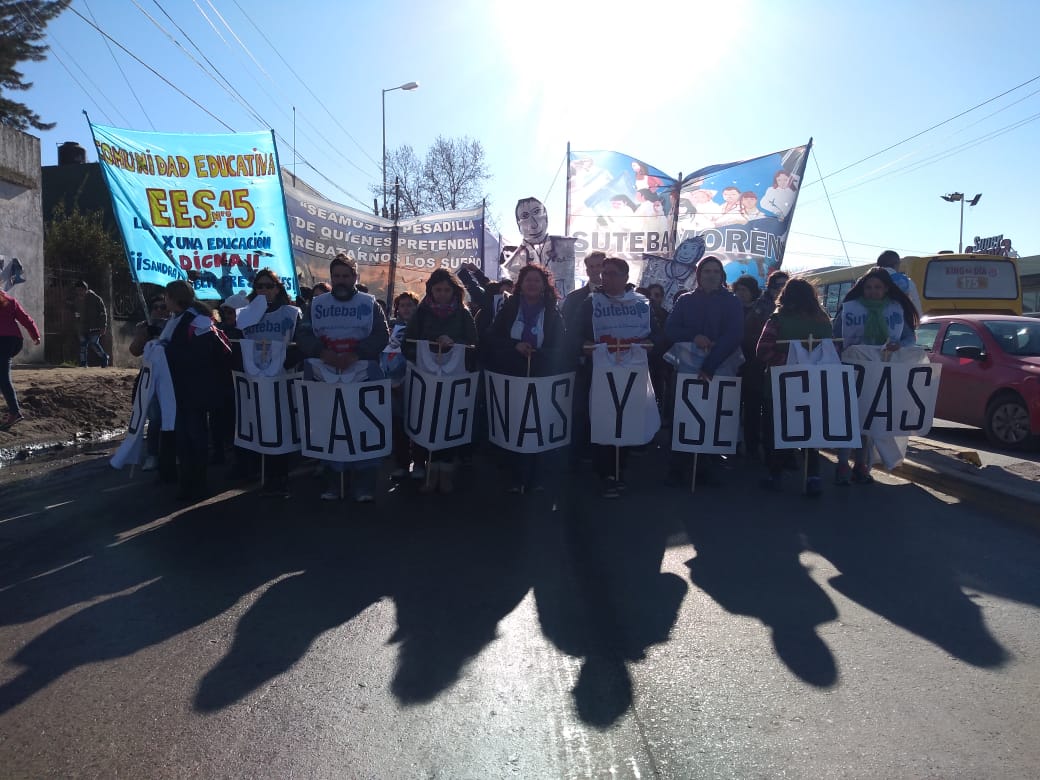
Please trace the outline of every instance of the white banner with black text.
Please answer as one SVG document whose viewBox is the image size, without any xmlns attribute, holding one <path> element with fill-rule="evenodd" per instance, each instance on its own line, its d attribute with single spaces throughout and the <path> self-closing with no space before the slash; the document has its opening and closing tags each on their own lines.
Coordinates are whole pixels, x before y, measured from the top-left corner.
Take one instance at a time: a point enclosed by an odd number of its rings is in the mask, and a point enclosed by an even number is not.
<svg viewBox="0 0 1040 780">
<path fill-rule="evenodd" d="M 514 377 L 485 371 L 489 440 L 495 445 L 513 452 L 534 454 L 566 446 L 571 442 L 572 428 L 572 407 L 575 373 L 535 378 Z"/>
<path fill-rule="evenodd" d="M 347 383 L 299 380 L 294 383 L 295 403 L 301 440 L 301 453 L 306 457 L 341 463 L 369 460 L 388 456 L 392 449 L 392 420 L 390 380 Z"/>
<path fill-rule="evenodd" d="M 878 437 L 926 435 L 932 426 L 940 378 L 941 365 L 870 361 L 850 364 L 855 372 L 859 412 L 862 432 Z"/>
<path fill-rule="evenodd" d="M 418 370 L 414 364 L 409 364 L 404 384 L 405 402 L 405 430 L 408 437 L 418 445 L 430 451 L 440 450 L 468 444 L 472 439 L 479 372 L 468 372 L 450 375 L 437 375 Z"/>
<path fill-rule="evenodd" d="M 730 454 L 735 452 L 740 438 L 740 415 L 741 377 L 715 376 L 709 382 L 694 374 L 679 373 L 676 378 L 675 401 L 673 411 L 672 436 L 672 450 L 683 452 L 715 454 Z"/>
<path fill-rule="evenodd" d="M 778 449 L 848 447 L 859 447 L 861 441 L 854 372 L 851 366 L 840 364 L 797 365 L 773 366 L 770 371 L 773 408 L 774 446 Z"/>
<path fill-rule="evenodd" d="M 284 374 L 272 377 L 250 376 L 242 372 L 233 372 L 235 407 L 235 445 L 262 454 L 283 454 L 301 450 L 301 442 L 297 421 L 297 413 L 293 387 L 303 376 L 299 373 Z"/>
</svg>

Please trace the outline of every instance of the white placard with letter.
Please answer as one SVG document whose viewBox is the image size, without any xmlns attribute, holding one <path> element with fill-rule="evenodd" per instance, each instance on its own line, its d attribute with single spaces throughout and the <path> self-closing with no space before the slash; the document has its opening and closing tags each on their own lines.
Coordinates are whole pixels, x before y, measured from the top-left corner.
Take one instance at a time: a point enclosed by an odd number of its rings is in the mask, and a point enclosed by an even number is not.
<svg viewBox="0 0 1040 780">
<path fill-rule="evenodd" d="M 613 363 L 608 360 L 597 361 L 594 356 L 589 405 L 592 443 L 615 446 L 639 446 L 649 443 L 660 426 L 660 420 L 649 384 L 648 366 L 645 359 L 628 363 Z M 632 348 L 641 352 L 643 348 Z M 652 411 L 647 404 L 653 405 Z M 656 428 L 653 423 L 656 417 Z"/>
<path fill-rule="evenodd" d="M 740 437 L 740 416 L 741 378 L 717 375 L 707 382 L 695 374 L 681 373 L 677 375 L 672 430 L 672 450 L 693 453 L 726 454 L 735 453 Z"/>
<path fill-rule="evenodd" d="M 296 401 L 292 386 L 303 377 L 297 372 L 272 377 L 250 376 L 242 372 L 233 372 L 235 404 L 235 446 L 264 454 L 283 454 L 300 450 L 301 443 L 297 421 Z"/>
<path fill-rule="evenodd" d="M 433 451 L 455 447 L 470 443 L 472 439 L 479 373 L 461 373 L 450 375 L 436 375 L 420 370 L 413 364 L 409 364 L 404 384 L 405 400 L 405 430 L 408 437 L 421 447 Z"/>
<path fill-rule="evenodd" d="M 390 380 L 384 380 L 348 383 L 298 380 L 294 383 L 295 403 L 301 440 L 301 453 L 306 457 L 341 463 L 368 460 L 388 456 L 392 449 L 392 420 Z"/>
<path fill-rule="evenodd" d="M 862 432 L 878 437 L 926 435 L 932 426 L 942 366 L 929 363 L 891 362 L 869 361 L 850 363 L 855 372 L 859 412 Z"/>
<path fill-rule="evenodd" d="M 861 442 L 854 372 L 851 366 L 839 364 L 800 365 L 772 366 L 770 373 L 773 407 L 774 446 L 778 449 L 846 447 L 859 447 Z"/>
<path fill-rule="evenodd" d="M 514 377 L 485 371 L 489 440 L 498 447 L 518 453 L 539 453 L 566 446 L 571 442 L 572 422 L 572 406 L 575 373 L 535 378 Z"/>
</svg>

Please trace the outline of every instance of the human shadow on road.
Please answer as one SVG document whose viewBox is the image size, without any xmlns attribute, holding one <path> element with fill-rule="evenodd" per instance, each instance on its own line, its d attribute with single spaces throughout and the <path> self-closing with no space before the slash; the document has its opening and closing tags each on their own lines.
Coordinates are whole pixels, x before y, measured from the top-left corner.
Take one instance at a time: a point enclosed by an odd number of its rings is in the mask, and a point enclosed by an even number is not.
<svg viewBox="0 0 1040 780">
<path fill-rule="evenodd" d="M 964 591 L 955 560 L 965 564 L 969 557 L 977 557 L 987 543 L 985 529 L 967 519 L 962 508 L 948 506 L 913 484 L 893 485 L 879 483 L 858 487 L 837 496 L 845 503 L 826 515 L 807 516 L 804 526 L 811 549 L 828 560 L 841 572 L 828 583 L 843 595 L 893 623 L 935 644 L 961 660 L 978 667 L 999 667 L 1009 659 L 1008 653 L 990 633 L 979 607 Z M 973 537 L 977 546 L 972 549 L 964 543 Z"/>
<path fill-rule="evenodd" d="M 92 462 L 55 470 L 47 480 L 8 488 L 0 534 L 6 542 L 0 551 L 0 626 L 24 623 L 94 597 L 115 593 L 151 578 L 151 564 L 128 556 L 121 558 L 123 566 L 99 565 L 122 537 L 182 508 L 156 489 L 152 474 L 131 482 L 126 475 L 113 471 L 106 463 Z"/>
<path fill-rule="evenodd" d="M 636 489 L 622 501 L 603 501 L 589 491 L 599 483 L 589 477 L 570 481 L 561 498 L 561 509 L 554 523 L 543 523 L 535 528 L 538 556 L 534 559 L 533 578 L 538 615 L 543 634 L 561 651 L 580 660 L 580 670 L 572 692 L 575 710 L 582 721 L 599 728 L 608 727 L 629 710 L 633 701 L 633 686 L 628 664 L 643 660 L 649 647 L 668 641 L 687 588 L 681 577 L 660 570 L 668 538 L 678 529 L 675 519 L 667 513 L 649 513 L 644 502 L 648 497 Z M 650 478 L 637 480 L 645 491 L 655 484 Z"/>
<path fill-rule="evenodd" d="M 799 559 L 803 549 L 797 525 L 790 518 L 795 515 L 775 504 L 759 513 L 735 512 L 717 502 L 700 504 L 703 511 L 685 523 L 688 537 L 697 554 L 688 563 L 692 581 L 728 612 L 758 619 L 769 628 L 773 646 L 778 658 L 799 678 L 815 687 L 830 687 L 838 681 L 837 664 L 831 650 L 817 632 L 817 627 L 838 617 L 836 608 Z"/>
<path fill-rule="evenodd" d="M 530 504 L 521 499 L 493 504 L 481 500 L 476 505 L 488 511 L 458 512 L 458 497 L 438 497 L 448 510 L 437 515 L 413 511 L 406 543 L 399 545 L 397 565 L 390 592 L 396 606 L 397 626 L 390 641 L 399 645 L 397 665 L 391 684 L 392 694 L 406 705 L 428 702 L 457 682 L 467 662 L 497 638 L 499 622 L 516 608 L 530 589 L 529 559 Z"/>
<path fill-rule="evenodd" d="M 30 640 L 10 660 L 24 670 L 0 688 L 0 712 L 4 712 L 72 670 L 87 664 L 123 658 L 189 631 L 231 608 L 241 597 L 288 570 L 299 561 L 291 534 L 284 527 L 279 534 L 276 520 L 264 520 L 255 496 L 241 495 L 227 500 L 198 506 L 163 525 L 109 549 L 86 564 L 86 569 L 61 571 L 52 586 L 73 590 L 99 577 L 103 583 L 105 568 L 124 572 L 120 577 L 132 582 L 132 586 L 61 620 Z"/>
</svg>

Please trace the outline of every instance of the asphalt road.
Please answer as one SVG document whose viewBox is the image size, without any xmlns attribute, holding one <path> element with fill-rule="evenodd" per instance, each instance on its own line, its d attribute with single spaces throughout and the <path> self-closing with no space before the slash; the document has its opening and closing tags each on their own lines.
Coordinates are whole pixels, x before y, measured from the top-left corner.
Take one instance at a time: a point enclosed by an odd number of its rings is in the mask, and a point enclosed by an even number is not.
<svg viewBox="0 0 1040 780">
<path fill-rule="evenodd" d="M 1040 773 L 1040 649 L 1040 536 L 1006 519 L 891 477 L 870 486 L 828 487 L 822 499 L 762 493 L 755 467 L 727 470 L 722 487 L 687 490 L 662 487 L 663 457 L 652 452 L 634 462 L 628 495 L 614 502 L 600 500 L 590 477 L 557 469 L 561 491 L 521 497 L 506 495 L 489 457 L 481 457 L 451 497 L 420 497 L 406 484 L 367 508 L 318 501 L 319 481 L 297 472 L 287 503 L 232 489 L 196 506 L 179 506 L 147 476 L 112 472 L 100 461 L 56 464 L 47 477 L 4 483 L 0 501 L 0 776 L 438 778 L 666 777 L 1033 777 Z"/>
</svg>

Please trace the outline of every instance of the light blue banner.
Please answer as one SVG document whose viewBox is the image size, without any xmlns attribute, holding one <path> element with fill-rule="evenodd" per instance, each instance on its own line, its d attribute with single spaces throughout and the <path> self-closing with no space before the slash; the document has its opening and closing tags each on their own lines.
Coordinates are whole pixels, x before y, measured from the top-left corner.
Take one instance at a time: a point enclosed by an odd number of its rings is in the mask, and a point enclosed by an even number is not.
<svg viewBox="0 0 1040 780">
<path fill-rule="evenodd" d="M 251 280 L 261 268 L 269 267 L 282 279 L 291 298 L 298 293 L 276 147 L 270 131 L 229 134 L 179 134 L 135 131 L 90 124 L 125 244 L 128 260 L 138 282 L 162 285 L 176 279 L 192 278 L 199 298 L 222 298 L 251 289 Z"/>
</svg>

